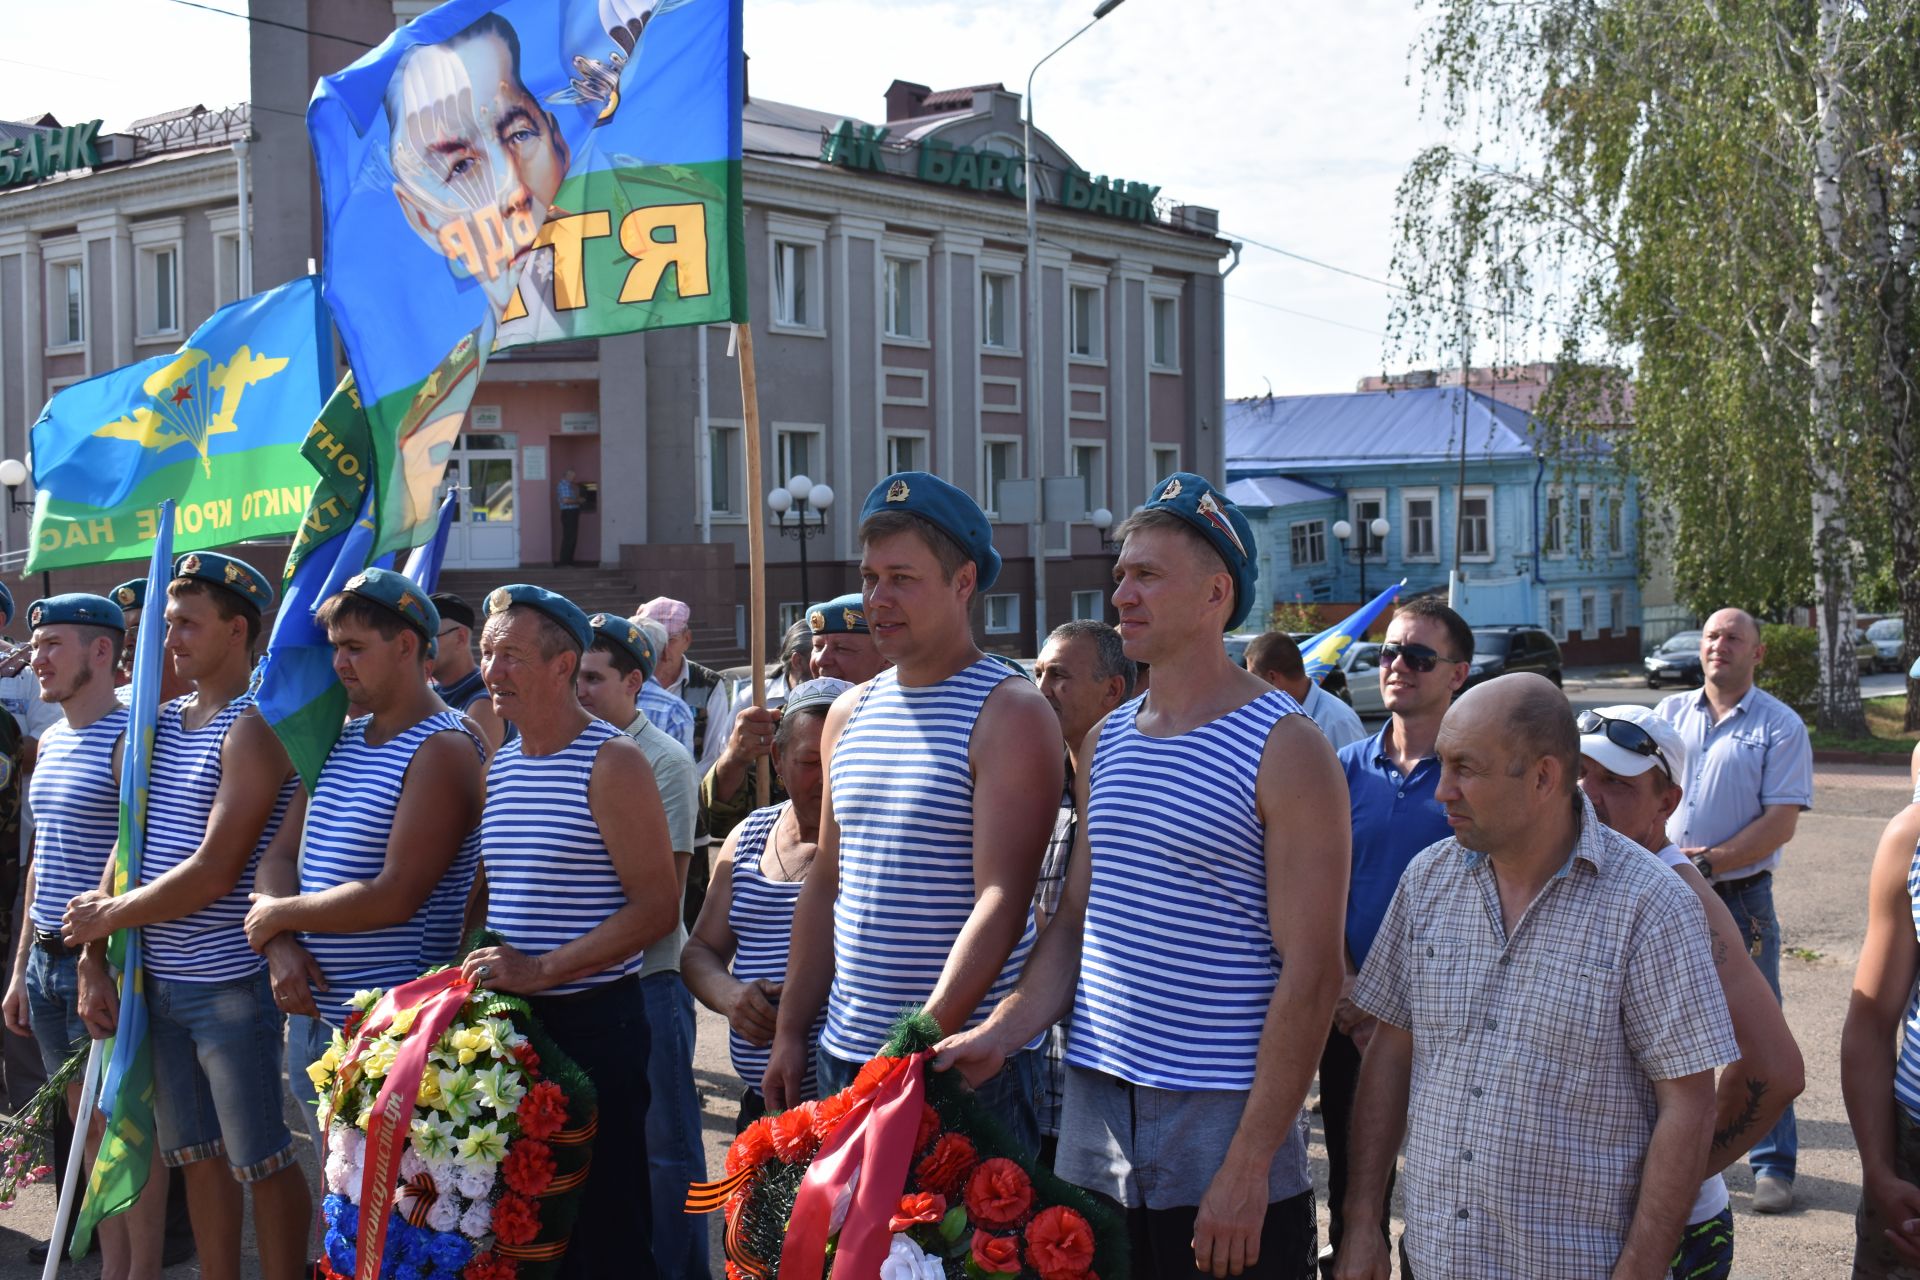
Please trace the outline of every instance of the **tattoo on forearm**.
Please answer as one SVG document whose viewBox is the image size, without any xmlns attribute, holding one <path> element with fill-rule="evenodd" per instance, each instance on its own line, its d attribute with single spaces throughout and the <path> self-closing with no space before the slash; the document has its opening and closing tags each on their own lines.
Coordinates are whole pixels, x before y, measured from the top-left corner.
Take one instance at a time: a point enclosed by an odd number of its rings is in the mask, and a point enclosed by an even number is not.
<svg viewBox="0 0 1920 1280">
<path fill-rule="evenodd" d="M 1723 1128 L 1716 1130 L 1713 1136 L 1712 1145 L 1715 1150 L 1726 1147 L 1738 1136 L 1753 1127 L 1758 1117 L 1761 1102 L 1769 1090 L 1765 1081 L 1750 1078 L 1745 1081 L 1747 1098 L 1740 1112 Z"/>
<path fill-rule="evenodd" d="M 1716 967 L 1723 965 L 1727 955 L 1727 945 L 1725 941 L 1717 931 L 1710 928 L 1711 946 L 1712 957 Z"/>
</svg>

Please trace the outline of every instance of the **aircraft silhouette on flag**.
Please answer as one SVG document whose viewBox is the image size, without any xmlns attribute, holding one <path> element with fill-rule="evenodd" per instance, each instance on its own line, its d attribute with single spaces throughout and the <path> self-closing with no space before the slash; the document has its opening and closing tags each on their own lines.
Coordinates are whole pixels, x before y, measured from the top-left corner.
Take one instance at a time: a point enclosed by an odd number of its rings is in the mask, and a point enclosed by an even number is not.
<svg viewBox="0 0 1920 1280">
<path fill-rule="evenodd" d="M 210 438 L 239 429 L 236 416 L 247 388 L 273 377 L 290 364 L 287 358 L 258 355 L 242 344 L 225 364 L 212 364 L 207 352 L 194 348 L 182 348 L 170 362 L 151 373 L 141 385 L 151 399 L 148 406 L 141 406 L 95 430 L 94 436 L 128 440 L 161 453 L 183 443 L 191 443 L 199 454 L 204 472 L 211 479 Z"/>
</svg>

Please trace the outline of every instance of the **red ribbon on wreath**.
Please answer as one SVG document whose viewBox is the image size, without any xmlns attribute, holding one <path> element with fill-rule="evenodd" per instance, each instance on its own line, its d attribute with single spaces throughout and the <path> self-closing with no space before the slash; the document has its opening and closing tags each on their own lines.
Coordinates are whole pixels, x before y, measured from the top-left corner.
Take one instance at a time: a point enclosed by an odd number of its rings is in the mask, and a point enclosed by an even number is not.
<svg viewBox="0 0 1920 1280">
<path fill-rule="evenodd" d="M 795 1199 L 781 1253 L 780 1280 L 821 1280 L 833 1208 L 840 1196 L 851 1187 L 850 1207 L 838 1237 L 835 1259 L 836 1275 L 876 1276 L 892 1245 L 890 1223 L 902 1197 L 924 1106 L 925 1067 L 932 1054 L 923 1051 L 896 1061 L 873 1093 L 849 1112 L 811 1161 Z"/>
<path fill-rule="evenodd" d="M 378 1280 L 399 1165 L 408 1135 L 428 1054 L 444 1030 L 451 1024 L 474 989 L 454 967 L 393 988 L 376 1003 L 362 1022 L 346 1057 L 356 1063 L 370 1039 L 387 1029 L 398 1015 L 413 1009 L 416 1018 L 401 1043 L 374 1105 L 367 1129 L 358 1232 L 356 1280 Z"/>
</svg>

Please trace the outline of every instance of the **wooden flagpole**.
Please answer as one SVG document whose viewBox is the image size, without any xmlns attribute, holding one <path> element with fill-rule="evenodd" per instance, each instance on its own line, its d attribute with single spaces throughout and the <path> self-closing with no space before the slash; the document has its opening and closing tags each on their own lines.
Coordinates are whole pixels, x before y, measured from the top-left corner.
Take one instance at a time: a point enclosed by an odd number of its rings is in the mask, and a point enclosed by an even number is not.
<svg viewBox="0 0 1920 1280">
<path fill-rule="evenodd" d="M 747 322 L 735 324 L 744 421 L 750 576 L 749 633 L 748 656 L 756 708 L 766 706 L 766 559 L 762 497 L 762 461 L 760 419 L 751 327 Z M 770 768 L 768 758 L 762 755 L 755 762 L 756 807 L 765 807 L 770 801 Z"/>
</svg>

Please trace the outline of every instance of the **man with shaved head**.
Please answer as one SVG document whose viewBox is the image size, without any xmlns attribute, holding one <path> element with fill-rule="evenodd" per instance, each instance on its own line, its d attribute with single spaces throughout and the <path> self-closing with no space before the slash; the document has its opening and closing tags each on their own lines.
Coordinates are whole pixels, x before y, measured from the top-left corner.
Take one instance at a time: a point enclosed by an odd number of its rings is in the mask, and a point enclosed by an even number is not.
<svg viewBox="0 0 1920 1280">
<path fill-rule="evenodd" d="M 1689 760 L 1681 804 L 1668 820 L 1667 836 L 1693 863 L 1727 905 L 1750 952 L 1778 999 L 1781 933 L 1773 902 L 1772 874 L 1796 828 L 1798 813 L 1812 803 L 1812 751 L 1807 729 L 1797 712 L 1755 685 L 1755 673 L 1766 655 L 1757 622 L 1743 610 L 1729 607 L 1712 614 L 1702 632 L 1701 650 L 1704 688 L 1664 698 L 1656 712 L 1680 732 Z M 1790 1107 L 1748 1154 L 1756 1183 L 1750 1206 L 1758 1213 L 1782 1213 L 1792 1208 L 1797 1152 L 1795 1117 Z"/>
<path fill-rule="evenodd" d="M 1405 1135 L 1405 1247 L 1413 1274 L 1496 1280 L 1551 1276 L 1559 1280 L 1664 1277 L 1707 1161 L 1715 1109 L 1714 1070 L 1740 1052 L 1714 972 L 1704 912 L 1683 883 L 1643 849 L 1604 826 L 1578 788 L 1581 746 L 1573 715 L 1561 692 L 1539 675 L 1515 674 L 1489 681 L 1452 704 L 1435 744 L 1442 771 L 1435 793 L 1453 834 L 1419 853 L 1404 875 L 1350 997 L 1378 1025 L 1364 1052 L 1352 1124 L 1346 1222 L 1370 1223 L 1382 1214 L 1389 1172 Z M 1344 1235 L 1334 1274 L 1342 1280 L 1386 1280 L 1391 1269 L 1386 1240 L 1375 1230 L 1350 1230 Z"/>
</svg>

